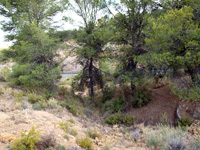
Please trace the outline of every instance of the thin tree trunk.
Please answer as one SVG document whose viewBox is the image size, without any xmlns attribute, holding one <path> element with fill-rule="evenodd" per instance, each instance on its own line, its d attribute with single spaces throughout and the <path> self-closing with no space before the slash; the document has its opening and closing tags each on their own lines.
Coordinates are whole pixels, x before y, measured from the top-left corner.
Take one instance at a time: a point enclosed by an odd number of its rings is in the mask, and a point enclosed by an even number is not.
<svg viewBox="0 0 200 150">
<path fill-rule="evenodd" d="M 93 99 L 94 95 L 94 86 L 92 73 L 93 65 L 93 58 L 90 58 L 90 62 L 89 71 L 90 85 L 90 95 Z"/>
</svg>

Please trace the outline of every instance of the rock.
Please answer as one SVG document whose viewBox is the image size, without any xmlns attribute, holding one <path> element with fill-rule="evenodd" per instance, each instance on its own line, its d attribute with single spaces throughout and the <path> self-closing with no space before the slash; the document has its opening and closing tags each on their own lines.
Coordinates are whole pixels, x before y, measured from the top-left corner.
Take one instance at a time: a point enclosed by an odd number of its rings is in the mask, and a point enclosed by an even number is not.
<svg viewBox="0 0 200 150">
<path fill-rule="evenodd" d="M 200 107 L 196 107 L 194 111 L 193 117 L 196 119 L 200 120 Z"/>
</svg>

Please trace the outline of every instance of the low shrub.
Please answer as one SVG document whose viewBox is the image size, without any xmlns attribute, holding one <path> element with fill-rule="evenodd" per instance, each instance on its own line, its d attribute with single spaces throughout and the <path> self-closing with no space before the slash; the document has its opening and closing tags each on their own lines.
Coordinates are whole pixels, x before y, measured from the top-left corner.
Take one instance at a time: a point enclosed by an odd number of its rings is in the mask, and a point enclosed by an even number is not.
<svg viewBox="0 0 200 150">
<path fill-rule="evenodd" d="M 84 138 L 82 139 L 78 139 L 77 142 L 79 146 L 87 150 L 93 150 L 92 146 L 93 142 L 88 138 Z"/>
<path fill-rule="evenodd" d="M 190 144 L 190 146 L 191 150 L 200 150 L 200 139 L 199 139 L 197 140 L 196 140 Z"/>
<path fill-rule="evenodd" d="M 59 144 L 56 146 L 56 150 L 66 150 L 65 146 Z"/>
<path fill-rule="evenodd" d="M 62 130 L 63 129 L 67 134 L 70 130 L 70 124 L 68 123 L 61 123 L 59 124 Z"/>
<path fill-rule="evenodd" d="M 69 132 L 71 135 L 76 136 L 78 135 L 78 131 L 74 129 L 71 129 Z"/>
<path fill-rule="evenodd" d="M 172 128 L 168 126 L 158 126 L 158 130 L 153 130 L 155 131 L 148 132 L 146 142 L 146 144 L 149 149 L 156 150 L 160 149 L 169 150 L 185 150 L 186 148 L 186 143 L 185 143 L 187 136 L 186 132 L 184 131 L 180 128 Z"/>
<path fill-rule="evenodd" d="M 50 134 L 42 136 L 40 141 L 36 144 L 37 149 L 43 150 L 43 149 L 47 150 L 45 149 L 50 149 L 55 147 L 56 145 L 56 141 L 55 137 L 53 133 L 50 133 Z"/>
<path fill-rule="evenodd" d="M 5 81 L 7 81 L 8 77 L 11 72 L 11 70 L 7 67 L 3 68 L 0 72 L 0 80 Z"/>
<path fill-rule="evenodd" d="M 87 132 L 88 137 L 92 138 L 93 139 L 100 138 L 101 134 L 100 136 L 100 132 L 99 134 L 96 130 L 88 129 Z"/>
<path fill-rule="evenodd" d="M 114 100 L 106 101 L 106 102 L 103 106 L 102 110 L 103 112 L 110 111 L 114 113 L 123 111 L 125 108 L 126 104 L 126 100 L 122 98 L 118 98 Z"/>
<path fill-rule="evenodd" d="M 78 110 L 75 104 L 68 104 L 67 102 L 66 107 L 74 116 L 77 116 L 78 114 Z"/>
<path fill-rule="evenodd" d="M 129 115 L 124 115 L 121 113 L 116 113 L 111 115 L 107 117 L 106 116 L 105 123 L 108 124 L 112 125 L 117 124 L 124 124 L 128 126 L 133 125 L 135 120 L 135 118 L 133 116 Z"/>
<path fill-rule="evenodd" d="M 38 100 L 37 94 L 35 93 L 28 93 L 27 97 L 28 95 L 28 101 L 32 104 L 36 103 Z"/>
<path fill-rule="evenodd" d="M 21 133 L 21 138 L 18 139 L 14 141 L 14 142 L 11 147 L 12 147 L 12 150 L 34 150 L 36 145 L 40 140 L 39 132 L 37 131 L 36 131 L 35 127 L 32 127 L 32 128 L 27 134 L 24 132 Z"/>
<path fill-rule="evenodd" d="M 18 102 L 22 102 L 23 98 L 23 91 L 19 90 L 18 92 L 16 91 L 12 91 L 12 95 L 14 96 L 16 101 Z"/>
<path fill-rule="evenodd" d="M 165 114 L 164 112 L 160 119 L 160 123 L 163 125 L 168 125 L 169 122 L 168 119 L 166 111 Z"/>
<path fill-rule="evenodd" d="M 179 120 L 176 121 L 177 125 L 183 128 L 185 128 L 191 126 L 192 122 L 190 118 L 181 118 L 183 119 Z"/>
<path fill-rule="evenodd" d="M 150 93 L 148 91 L 144 90 L 137 90 L 134 94 L 133 108 L 134 107 L 141 107 L 147 105 L 151 100 Z"/>
</svg>

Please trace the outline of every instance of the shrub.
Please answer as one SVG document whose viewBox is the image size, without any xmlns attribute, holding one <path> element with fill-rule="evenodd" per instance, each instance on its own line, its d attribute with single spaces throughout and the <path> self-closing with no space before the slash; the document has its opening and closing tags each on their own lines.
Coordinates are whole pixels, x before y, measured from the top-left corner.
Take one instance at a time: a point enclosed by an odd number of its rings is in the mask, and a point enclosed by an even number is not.
<svg viewBox="0 0 200 150">
<path fill-rule="evenodd" d="M 87 135 L 91 138 L 93 139 L 100 138 L 101 134 L 100 136 L 100 133 L 99 133 L 95 130 L 88 129 L 87 131 Z"/>
<path fill-rule="evenodd" d="M 13 91 L 13 93 L 12 93 L 15 98 L 16 101 L 18 102 L 22 102 L 23 96 L 23 91 L 19 90 L 17 93 L 17 91 Z"/>
<path fill-rule="evenodd" d="M 88 138 L 84 138 L 82 139 L 78 139 L 77 142 L 79 146 L 86 149 L 87 150 L 93 150 L 92 145 L 92 141 Z"/>
<path fill-rule="evenodd" d="M 36 103 L 38 100 L 37 94 L 33 93 L 28 93 L 28 101 L 32 104 Z"/>
<path fill-rule="evenodd" d="M 133 108 L 134 107 L 141 107 L 147 105 L 151 100 L 149 92 L 146 90 L 137 90 L 134 94 Z"/>
<path fill-rule="evenodd" d="M 76 106 L 73 104 L 66 104 L 66 108 L 75 116 L 79 115 L 78 114 L 78 111 Z"/>
<path fill-rule="evenodd" d="M 186 144 L 182 138 L 181 139 L 180 135 L 176 134 L 173 134 L 167 138 L 167 143 L 166 150 L 185 150 L 186 148 Z"/>
<path fill-rule="evenodd" d="M 129 115 L 124 115 L 120 113 L 116 113 L 114 114 L 113 114 L 109 116 L 105 119 L 105 123 L 112 125 L 117 124 L 124 124 L 128 126 L 132 125 L 133 123 L 134 125 L 135 118 L 133 116 Z"/>
<path fill-rule="evenodd" d="M 147 147 L 154 150 L 162 149 L 169 150 L 184 150 L 186 146 L 186 143 L 184 141 L 186 140 L 187 136 L 186 132 L 184 131 L 180 128 L 172 128 L 168 126 L 158 126 L 158 130 L 153 130 L 155 131 L 148 132 L 146 142 Z"/>
<path fill-rule="evenodd" d="M 41 137 L 41 139 L 36 145 L 37 149 L 41 149 L 41 150 L 45 149 L 45 150 L 49 148 L 54 148 L 56 145 L 56 140 L 54 136 L 55 135 L 51 133 L 51 134 L 46 135 Z"/>
<path fill-rule="evenodd" d="M 168 119 L 166 111 L 165 114 L 164 112 L 160 119 L 160 123 L 163 125 L 168 125 Z"/>
<path fill-rule="evenodd" d="M 59 144 L 59 145 L 56 146 L 56 150 L 66 150 L 65 146 Z"/>
<path fill-rule="evenodd" d="M 191 126 L 192 122 L 190 118 L 181 118 L 183 119 L 179 120 L 176 121 L 177 125 L 185 129 L 187 127 Z"/>
<path fill-rule="evenodd" d="M 110 111 L 114 113 L 116 112 L 120 112 L 124 110 L 126 105 L 126 103 L 125 99 L 121 98 L 117 98 L 116 100 L 106 101 L 106 102 L 103 107 L 103 109 L 102 107 L 103 112 Z"/>
<path fill-rule="evenodd" d="M 70 129 L 70 124 L 68 123 L 60 123 L 60 125 L 61 129 L 62 129 L 67 133 L 70 131 L 69 127 Z"/>
<path fill-rule="evenodd" d="M 135 118 L 131 115 L 125 115 L 123 120 L 123 124 L 128 125 L 126 126 L 130 126 L 134 124 L 135 120 Z"/>
<path fill-rule="evenodd" d="M 78 135 L 78 131 L 74 129 L 71 129 L 69 132 L 70 134 L 74 136 Z"/>
<path fill-rule="evenodd" d="M 35 127 L 32 127 L 32 128 L 27 134 L 24 132 L 21 133 L 21 138 L 14 141 L 14 143 L 12 145 L 12 150 L 34 150 L 35 146 L 39 141 L 40 140 L 39 133 L 39 132 L 35 130 Z"/>
<path fill-rule="evenodd" d="M 47 101 L 48 105 L 50 108 L 54 108 L 58 105 L 58 101 L 53 98 L 51 99 L 50 99 Z"/>
<path fill-rule="evenodd" d="M 191 150 L 200 150 L 200 139 L 199 139 L 197 140 L 196 140 L 190 144 L 190 146 Z"/>
<path fill-rule="evenodd" d="M 8 77 L 11 72 L 11 70 L 7 67 L 3 68 L 0 72 L 0 77 L 2 81 L 7 81 Z"/>
</svg>

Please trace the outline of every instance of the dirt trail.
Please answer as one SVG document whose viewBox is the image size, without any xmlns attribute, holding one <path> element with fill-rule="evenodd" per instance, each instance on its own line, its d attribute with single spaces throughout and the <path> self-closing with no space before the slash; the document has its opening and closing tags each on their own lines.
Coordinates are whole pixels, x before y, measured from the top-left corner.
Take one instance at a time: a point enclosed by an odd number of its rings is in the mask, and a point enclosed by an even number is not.
<svg viewBox="0 0 200 150">
<path fill-rule="evenodd" d="M 170 89 L 168 86 L 164 86 L 164 87 L 153 89 L 152 94 L 152 101 L 147 105 L 141 108 L 132 108 L 130 111 L 130 113 L 136 117 L 139 121 L 144 121 L 148 123 L 155 123 L 160 121 L 161 116 L 165 113 L 167 114 L 167 117 L 170 122 L 170 123 L 174 123 L 174 122 L 176 119 L 176 110 L 180 101 L 178 97 L 172 94 Z"/>
</svg>

